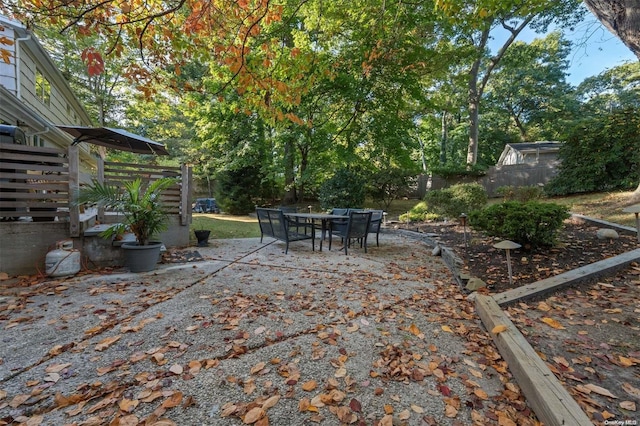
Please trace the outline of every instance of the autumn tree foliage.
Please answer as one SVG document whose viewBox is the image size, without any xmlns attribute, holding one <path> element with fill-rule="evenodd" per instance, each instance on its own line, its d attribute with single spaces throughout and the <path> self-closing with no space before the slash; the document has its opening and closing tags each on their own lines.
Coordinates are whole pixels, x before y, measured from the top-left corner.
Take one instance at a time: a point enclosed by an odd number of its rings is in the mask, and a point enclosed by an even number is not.
<svg viewBox="0 0 640 426">
<path fill-rule="evenodd" d="M 162 79 L 164 83 L 179 90 L 199 91 L 202 87 L 187 85 L 178 86 L 181 69 L 191 62 L 206 63 L 220 78 L 224 86 L 233 83 L 240 92 L 250 94 L 247 98 L 254 107 L 268 107 L 275 102 L 295 103 L 306 85 L 294 85 L 295 79 L 286 81 L 275 73 L 274 61 L 279 61 L 279 67 L 295 61 L 302 52 L 292 46 L 282 55 L 284 45 L 280 28 L 286 9 L 300 7 L 304 2 L 289 5 L 266 0 L 210 1 L 185 0 L 174 2 L 149 2 L 136 0 L 124 2 L 105 2 L 93 0 L 84 2 L 28 0 L 9 6 L 9 13 L 30 27 L 53 26 L 63 33 L 76 33 L 81 36 L 98 35 L 106 41 L 104 51 L 99 52 L 94 49 L 84 50 L 83 57 L 90 74 L 100 72 L 102 62 L 112 56 L 122 56 L 126 50 L 137 49 L 141 60 L 130 64 L 123 74 L 148 96 L 152 94 L 153 82 Z M 279 110 L 273 112 L 277 119 L 283 119 L 287 112 Z M 171 68 L 172 77 L 160 72 Z M 288 118 L 298 122 L 297 118 L 289 113 Z M 290 63 L 292 69 L 305 70 Z"/>
</svg>

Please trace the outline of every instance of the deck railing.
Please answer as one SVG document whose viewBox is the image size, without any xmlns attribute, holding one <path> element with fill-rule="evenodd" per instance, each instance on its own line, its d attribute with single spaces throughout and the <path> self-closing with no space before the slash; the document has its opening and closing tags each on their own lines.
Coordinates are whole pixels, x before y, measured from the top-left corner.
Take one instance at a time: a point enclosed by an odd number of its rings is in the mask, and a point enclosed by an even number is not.
<svg viewBox="0 0 640 426">
<path fill-rule="evenodd" d="M 52 221 L 56 220 L 69 222 L 69 233 L 71 237 L 78 237 L 81 230 L 79 209 L 72 205 L 72 199 L 81 184 L 78 146 L 70 146 L 67 150 L 45 147 L 37 147 L 14 144 L 0 143 L 0 217 L 4 220 L 15 220 L 22 222 Z M 180 215 L 179 223 L 184 226 L 189 225 L 191 210 L 191 171 L 188 166 L 172 167 L 143 164 L 104 162 L 98 158 L 96 179 L 101 182 L 110 183 L 119 183 L 139 177 L 149 181 L 168 176 L 176 178 L 176 184 L 163 193 L 164 203 L 171 215 Z M 105 212 L 98 211 L 98 221 L 104 221 Z"/>
</svg>

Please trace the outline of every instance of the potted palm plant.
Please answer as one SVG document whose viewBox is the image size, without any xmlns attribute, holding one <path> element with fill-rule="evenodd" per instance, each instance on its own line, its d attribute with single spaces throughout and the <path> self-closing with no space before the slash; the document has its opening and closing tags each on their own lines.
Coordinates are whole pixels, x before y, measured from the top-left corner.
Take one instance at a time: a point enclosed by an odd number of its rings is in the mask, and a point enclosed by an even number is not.
<svg viewBox="0 0 640 426">
<path fill-rule="evenodd" d="M 161 192 L 177 182 L 174 178 L 163 178 L 147 183 L 138 178 L 132 181 L 124 182 L 123 187 L 107 184 L 103 184 L 94 180 L 91 184 L 80 190 L 77 197 L 76 204 L 96 203 L 100 206 L 121 213 L 124 218 L 121 222 L 110 227 L 100 235 L 105 238 L 112 238 L 129 231 L 135 235 L 136 241 L 129 243 L 123 243 L 125 265 L 133 272 L 141 272 L 153 270 L 158 261 L 162 243 L 152 239 L 167 228 L 167 214 L 161 203 Z"/>
</svg>

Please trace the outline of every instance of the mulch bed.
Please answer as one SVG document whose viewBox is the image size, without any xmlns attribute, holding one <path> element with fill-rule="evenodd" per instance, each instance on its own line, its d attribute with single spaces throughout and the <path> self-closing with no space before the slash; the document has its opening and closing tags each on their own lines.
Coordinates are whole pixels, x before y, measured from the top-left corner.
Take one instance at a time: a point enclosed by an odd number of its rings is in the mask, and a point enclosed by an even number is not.
<svg viewBox="0 0 640 426">
<path fill-rule="evenodd" d="M 640 264 L 632 263 L 628 268 L 579 286 L 564 288 L 542 299 L 522 301 L 504 308 L 536 351 L 595 424 L 636 424 L 640 407 L 640 393 L 638 367 L 640 363 L 640 319 L 637 314 L 640 310 Z M 596 238 L 597 229 L 605 227 L 579 219 L 573 218 L 566 222 L 558 237 L 558 242 L 553 248 L 533 250 L 518 249 L 512 254 L 513 285 L 509 285 L 505 252 L 492 247 L 499 240 L 468 229 L 466 244 L 463 227 L 455 223 L 426 223 L 408 229 L 436 235 L 441 244 L 451 248 L 465 264 L 465 272 L 484 281 L 490 293 L 496 293 L 534 282 L 595 262 L 639 248 L 636 233 L 617 229 L 620 238 L 603 240 Z"/>
<path fill-rule="evenodd" d="M 509 284 L 505 251 L 492 247 L 502 239 L 487 236 L 466 227 L 466 247 L 463 227 L 457 223 L 447 223 L 437 222 L 412 225 L 407 229 L 424 233 L 434 234 L 441 244 L 452 249 L 465 264 L 465 272 L 484 281 L 491 293 L 497 293 L 537 281 L 629 251 L 640 247 L 635 233 L 617 229 L 620 238 L 603 240 L 597 238 L 596 231 L 603 227 L 578 218 L 573 218 L 566 221 L 558 236 L 558 243 L 552 248 L 528 250 L 522 248 L 512 251 L 513 286 Z"/>
</svg>

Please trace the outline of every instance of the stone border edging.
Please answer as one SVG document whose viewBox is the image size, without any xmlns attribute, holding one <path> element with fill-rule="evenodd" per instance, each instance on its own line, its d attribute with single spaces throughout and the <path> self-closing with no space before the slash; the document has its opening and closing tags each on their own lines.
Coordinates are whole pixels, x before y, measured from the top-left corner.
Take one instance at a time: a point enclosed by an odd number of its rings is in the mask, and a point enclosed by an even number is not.
<svg viewBox="0 0 640 426">
<path fill-rule="evenodd" d="M 464 264 L 463 260 L 459 258 L 453 250 L 447 246 L 443 245 L 426 234 L 422 234 L 414 231 L 402 229 L 396 229 L 393 231 L 399 233 L 402 235 L 406 235 L 414 239 L 418 239 L 424 242 L 431 247 L 439 247 L 441 251 L 440 255 L 447 266 L 452 273 L 456 281 L 461 288 L 464 288 L 463 276 L 460 271 L 461 271 Z"/>
</svg>

